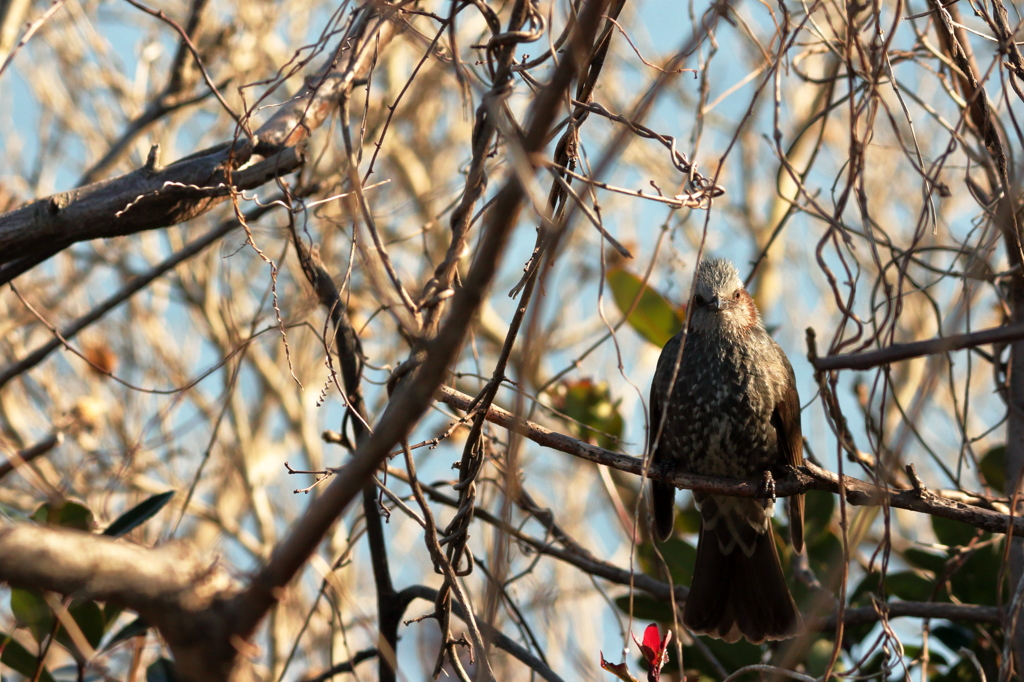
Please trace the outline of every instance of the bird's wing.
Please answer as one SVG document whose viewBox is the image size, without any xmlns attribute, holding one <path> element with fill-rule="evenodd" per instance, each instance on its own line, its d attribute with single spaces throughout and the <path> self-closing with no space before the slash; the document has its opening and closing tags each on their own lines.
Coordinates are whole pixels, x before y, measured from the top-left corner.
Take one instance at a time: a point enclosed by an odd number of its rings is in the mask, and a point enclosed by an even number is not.
<svg viewBox="0 0 1024 682">
<path fill-rule="evenodd" d="M 803 442 L 800 421 L 800 403 L 793 370 L 783 354 L 788 376 L 784 393 L 774 409 L 771 421 L 777 432 L 777 441 L 785 462 L 794 467 L 803 465 Z M 801 552 L 803 547 L 804 495 L 800 494 L 789 497 L 789 512 L 792 546 L 797 553 Z"/>
<path fill-rule="evenodd" d="M 650 395 L 649 448 L 652 455 L 652 464 L 657 465 L 672 459 L 671 454 L 657 444 L 663 416 L 662 400 L 663 372 L 672 372 L 678 351 L 678 339 L 674 337 L 663 349 L 653 378 Z M 671 535 L 674 523 L 674 503 L 676 490 L 673 485 L 656 481 L 652 481 L 652 503 L 655 532 L 659 540 L 664 541 Z"/>
</svg>

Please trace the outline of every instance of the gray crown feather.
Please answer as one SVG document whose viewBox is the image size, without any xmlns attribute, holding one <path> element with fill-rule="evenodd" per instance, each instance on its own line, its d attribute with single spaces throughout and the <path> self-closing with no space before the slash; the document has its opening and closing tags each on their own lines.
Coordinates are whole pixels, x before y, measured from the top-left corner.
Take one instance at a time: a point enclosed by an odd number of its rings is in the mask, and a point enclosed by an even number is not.
<svg viewBox="0 0 1024 682">
<path fill-rule="evenodd" d="M 707 258 L 702 260 L 698 269 L 696 285 L 698 292 L 707 297 L 717 295 L 727 295 L 744 286 L 736 268 L 730 261 L 720 258 Z"/>
</svg>

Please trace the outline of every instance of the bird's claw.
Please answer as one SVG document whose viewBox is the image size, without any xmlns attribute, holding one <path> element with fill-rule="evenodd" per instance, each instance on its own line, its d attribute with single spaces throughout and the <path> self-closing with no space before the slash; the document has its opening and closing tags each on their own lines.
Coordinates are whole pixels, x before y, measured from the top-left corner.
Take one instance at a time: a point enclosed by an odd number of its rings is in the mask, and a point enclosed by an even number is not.
<svg viewBox="0 0 1024 682">
<path fill-rule="evenodd" d="M 757 499 L 761 500 L 764 508 L 767 508 L 775 503 L 777 498 L 774 478 L 771 472 L 767 470 L 764 471 L 762 480 L 755 495 Z"/>
</svg>

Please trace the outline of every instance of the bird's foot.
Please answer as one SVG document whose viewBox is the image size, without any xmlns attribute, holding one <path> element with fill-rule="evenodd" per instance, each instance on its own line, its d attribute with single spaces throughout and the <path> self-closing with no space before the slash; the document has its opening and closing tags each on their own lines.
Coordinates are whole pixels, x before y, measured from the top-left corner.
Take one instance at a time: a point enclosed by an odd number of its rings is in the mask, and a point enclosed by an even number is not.
<svg viewBox="0 0 1024 682">
<path fill-rule="evenodd" d="M 767 508 L 775 503 L 777 498 L 774 477 L 770 471 L 764 470 L 762 479 L 754 498 L 761 500 L 762 507 Z"/>
</svg>

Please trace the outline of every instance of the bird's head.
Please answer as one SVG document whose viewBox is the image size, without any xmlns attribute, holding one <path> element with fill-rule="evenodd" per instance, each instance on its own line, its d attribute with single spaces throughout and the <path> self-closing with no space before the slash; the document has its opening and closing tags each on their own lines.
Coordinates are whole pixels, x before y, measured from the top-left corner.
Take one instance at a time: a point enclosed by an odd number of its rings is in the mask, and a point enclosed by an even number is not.
<svg viewBox="0 0 1024 682">
<path fill-rule="evenodd" d="M 756 327 L 761 324 L 759 313 L 750 295 L 745 289 L 734 265 L 728 260 L 716 258 L 707 258 L 701 262 L 697 274 L 691 319 L 691 329 L 698 332 L 739 333 Z"/>
</svg>

